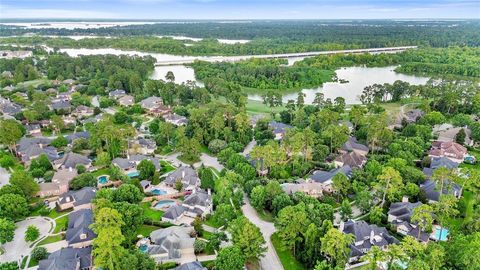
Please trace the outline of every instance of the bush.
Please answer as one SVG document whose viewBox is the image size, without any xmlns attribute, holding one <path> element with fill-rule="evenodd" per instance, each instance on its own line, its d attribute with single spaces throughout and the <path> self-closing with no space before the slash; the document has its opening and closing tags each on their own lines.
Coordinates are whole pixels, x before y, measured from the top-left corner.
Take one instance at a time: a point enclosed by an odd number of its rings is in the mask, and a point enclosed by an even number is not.
<svg viewBox="0 0 480 270">
<path fill-rule="evenodd" d="M 39 238 L 40 233 L 38 228 L 32 225 L 31 225 L 29 226 L 28 226 L 26 231 L 25 234 L 25 241 L 30 242 L 32 242 Z"/>
<path fill-rule="evenodd" d="M 48 171 L 44 173 L 43 177 L 46 182 L 51 182 L 51 179 L 52 181 L 54 175 L 54 171 Z"/>
<path fill-rule="evenodd" d="M 51 210 L 45 207 L 43 207 L 37 212 L 42 216 L 48 216 L 50 214 Z"/>
<path fill-rule="evenodd" d="M 227 145 L 225 141 L 217 139 L 215 139 L 211 141 L 210 142 L 208 146 L 208 147 L 211 152 L 215 154 L 219 153 L 221 150 L 225 149 Z"/>
<path fill-rule="evenodd" d="M 14 166 L 15 164 L 15 160 L 12 156 L 8 155 L 4 155 L 0 160 L 0 166 L 4 168 L 9 168 Z"/>
<path fill-rule="evenodd" d="M 195 254 L 202 253 L 205 249 L 207 245 L 207 243 L 206 242 L 202 240 L 196 239 L 193 246 L 194 246 L 194 250 Z"/>
<path fill-rule="evenodd" d="M 35 247 L 32 252 L 31 254 L 33 259 L 37 260 L 38 261 L 45 259 L 48 255 L 46 248 L 42 247 Z"/>
</svg>

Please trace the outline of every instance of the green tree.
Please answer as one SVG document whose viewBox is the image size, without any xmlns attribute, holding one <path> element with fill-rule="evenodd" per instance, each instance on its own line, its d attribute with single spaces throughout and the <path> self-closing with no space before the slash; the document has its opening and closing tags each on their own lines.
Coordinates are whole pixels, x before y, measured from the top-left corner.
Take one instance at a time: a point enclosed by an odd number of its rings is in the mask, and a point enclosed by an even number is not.
<svg viewBox="0 0 480 270">
<path fill-rule="evenodd" d="M 196 239 L 195 239 L 193 247 L 194 247 L 194 250 L 195 254 L 198 254 L 203 252 L 207 246 L 207 244 L 204 240 Z"/>
<path fill-rule="evenodd" d="M 374 270 L 378 269 L 378 263 L 386 260 L 386 256 L 384 251 L 383 251 L 377 246 L 372 246 L 371 248 L 363 258 L 362 256 L 362 261 L 367 261 L 368 263 L 369 269 Z"/>
<path fill-rule="evenodd" d="M 155 166 L 152 161 L 146 159 L 141 161 L 140 162 L 137 166 L 137 170 L 139 171 L 139 175 L 140 179 L 144 180 L 145 179 L 150 179 L 152 178 L 154 174 L 156 169 Z"/>
<path fill-rule="evenodd" d="M 10 184 L 14 185 L 22 189 L 24 195 L 28 198 L 33 197 L 39 190 L 39 185 L 34 180 L 26 171 L 22 170 L 15 170 L 10 177 Z"/>
<path fill-rule="evenodd" d="M 349 245 L 355 240 L 351 234 L 344 234 L 337 229 L 332 228 L 327 231 L 327 233 L 320 239 L 321 243 L 321 250 L 324 255 L 332 262 L 339 266 L 344 266 L 350 254 L 350 250 Z"/>
<path fill-rule="evenodd" d="M 215 268 L 218 269 L 241 270 L 244 269 L 245 262 L 245 258 L 244 255 L 240 249 L 236 246 L 230 246 L 232 247 L 228 247 L 221 249 L 215 261 Z"/>
<path fill-rule="evenodd" d="M 0 143 L 5 145 L 7 145 L 12 154 L 15 147 L 15 145 L 22 137 L 25 133 L 25 131 L 22 125 L 16 121 L 12 120 L 8 119 L 10 120 L 1 120 L 0 123 L 0 130 L 3 132 L 0 132 Z"/>
<path fill-rule="evenodd" d="M 347 195 L 348 195 L 348 190 L 349 192 L 351 186 L 350 181 L 346 175 L 342 173 L 337 173 L 332 179 L 332 185 L 333 189 L 343 197 Z"/>
<path fill-rule="evenodd" d="M 420 238 L 420 235 L 421 231 L 430 232 L 432 231 L 433 221 L 433 208 L 429 205 L 425 204 L 421 204 L 423 205 L 418 206 L 413 209 L 413 213 L 411 217 L 411 222 L 413 223 L 417 223 L 419 227 L 422 230 L 419 230 L 417 238 L 421 239 Z"/>
<path fill-rule="evenodd" d="M 257 209 L 258 210 L 262 210 L 265 206 L 265 204 L 267 200 L 267 194 L 266 190 L 264 186 L 259 185 L 259 186 L 254 187 L 251 193 L 250 194 L 250 199 L 253 207 Z"/>
<path fill-rule="evenodd" d="M 279 211 L 278 215 L 275 221 L 275 226 L 278 230 L 278 234 L 281 240 L 283 246 L 287 248 L 288 250 L 292 250 L 295 257 L 297 244 L 302 238 L 302 234 L 310 222 L 306 213 L 304 204 L 301 203 L 295 206 L 288 206 Z"/>
<path fill-rule="evenodd" d="M 382 172 L 377 178 L 378 181 L 376 185 L 376 189 L 382 193 L 382 200 L 380 206 L 383 207 L 387 195 L 391 201 L 395 196 L 403 187 L 402 177 L 401 177 L 400 173 L 391 167 L 385 167 Z"/>
<path fill-rule="evenodd" d="M 142 201 L 142 200 L 144 196 L 143 194 L 137 186 L 130 184 L 122 184 L 118 189 L 117 188 L 113 194 L 113 201 L 118 202 L 126 202 L 134 204 L 137 204 Z"/>
<path fill-rule="evenodd" d="M 234 245 L 240 249 L 242 253 L 245 257 L 247 261 L 256 261 L 266 252 L 265 241 L 259 229 L 253 224 L 244 217 L 242 216 L 230 222 L 228 229 L 231 234 Z"/>
<path fill-rule="evenodd" d="M 449 219 L 457 215 L 459 212 L 457 208 L 457 203 L 458 199 L 453 195 L 447 195 L 441 194 L 438 202 L 433 205 L 434 212 L 436 216 L 436 220 L 440 223 L 441 227 L 440 232 L 440 236 L 441 234 L 442 236 L 444 227 L 448 224 Z"/>
<path fill-rule="evenodd" d="M 31 255 L 34 260 L 39 261 L 47 258 L 48 254 L 48 253 L 45 247 L 35 247 L 32 252 Z"/>
<path fill-rule="evenodd" d="M 105 167 L 109 166 L 111 161 L 110 156 L 107 152 L 99 151 L 101 152 L 97 153 L 97 157 L 95 160 L 95 165 L 99 167 Z"/>
<path fill-rule="evenodd" d="M 6 218 L 12 220 L 18 220 L 24 218 L 28 213 L 28 206 L 27 202 L 25 198 L 17 194 L 5 194 L 0 196 L 0 217 Z"/>
<path fill-rule="evenodd" d="M 4 244 L 13 240 L 15 229 L 16 227 L 14 222 L 8 219 L 4 218 L 0 218 L 0 244 Z"/>
<path fill-rule="evenodd" d="M 227 225 L 230 221 L 235 219 L 237 216 L 236 210 L 235 209 L 231 204 L 227 203 L 222 203 L 217 206 L 214 213 L 212 217 L 214 222 L 219 225 L 223 226 Z"/>
<path fill-rule="evenodd" d="M 51 145 L 57 148 L 59 148 L 64 147 L 68 145 L 68 142 L 66 138 L 62 136 L 58 136 L 58 137 L 53 140 L 52 139 Z"/>
<path fill-rule="evenodd" d="M 372 208 L 369 214 L 369 221 L 374 224 L 380 225 L 381 224 L 384 217 L 383 209 L 380 207 L 376 206 Z"/>
<path fill-rule="evenodd" d="M 340 213 L 342 220 L 346 220 L 352 217 L 352 209 L 350 203 L 347 199 L 344 199 L 340 207 Z"/>
<path fill-rule="evenodd" d="M 33 242 L 34 241 L 38 238 L 40 234 L 39 229 L 35 226 L 31 225 L 27 227 L 25 234 L 25 241 L 29 242 Z"/>
</svg>

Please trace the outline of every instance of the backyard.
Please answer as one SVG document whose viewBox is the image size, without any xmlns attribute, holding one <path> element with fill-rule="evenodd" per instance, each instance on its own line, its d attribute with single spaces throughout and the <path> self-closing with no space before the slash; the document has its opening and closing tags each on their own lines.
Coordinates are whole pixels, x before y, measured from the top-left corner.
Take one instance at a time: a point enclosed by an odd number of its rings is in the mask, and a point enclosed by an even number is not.
<svg viewBox="0 0 480 270">
<path fill-rule="evenodd" d="M 281 262 L 285 270 L 306 270 L 306 268 L 299 262 L 293 256 L 291 252 L 290 251 L 283 248 L 279 237 L 277 233 L 274 233 L 271 237 L 271 239 L 272 243 Z"/>
</svg>

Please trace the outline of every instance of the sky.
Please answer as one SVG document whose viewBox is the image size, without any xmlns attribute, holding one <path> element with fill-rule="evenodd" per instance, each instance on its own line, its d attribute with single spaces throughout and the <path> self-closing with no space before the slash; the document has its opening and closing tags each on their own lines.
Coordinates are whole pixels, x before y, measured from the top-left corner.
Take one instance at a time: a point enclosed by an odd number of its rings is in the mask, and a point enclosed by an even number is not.
<svg viewBox="0 0 480 270">
<path fill-rule="evenodd" d="M 426 18 L 480 18 L 480 0 L 289 0 L 151 0 L 0 0 L 0 19 L 13 18 L 76 18 L 91 19 L 95 18 L 116 19 L 377 19 Z"/>
</svg>

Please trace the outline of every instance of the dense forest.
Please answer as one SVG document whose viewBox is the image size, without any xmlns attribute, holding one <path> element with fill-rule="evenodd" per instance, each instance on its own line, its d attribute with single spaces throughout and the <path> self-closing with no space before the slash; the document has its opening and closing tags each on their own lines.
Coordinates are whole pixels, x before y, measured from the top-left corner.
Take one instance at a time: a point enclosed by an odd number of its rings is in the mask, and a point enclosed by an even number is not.
<svg viewBox="0 0 480 270">
<path fill-rule="evenodd" d="M 195 71 L 196 78 L 203 81 L 213 78 L 217 78 L 225 81 L 237 83 L 243 87 L 259 89 L 277 89 L 281 90 L 288 89 L 306 88 L 321 85 L 323 82 L 330 81 L 334 71 L 324 70 L 306 66 L 287 66 L 287 60 L 283 59 L 252 59 L 233 63 L 224 62 L 218 63 L 211 63 L 203 61 L 196 61 L 192 66 Z"/>
<path fill-rule="evenodd" d="M 437 47 L 458 46 L 480 46 L 479 21 L 451 22 L 447 21 L 429 22 L 413 22 L 379 21 L 365 21 L 349 22 L 335 21 L 331 22 L 323 21 L 291 21 L 287 22 L 277 21 L 266 22 L 262 21 L 249 22 L 227 23 L 210 22 L 175 24 L 132 25 L 120 27 L 93 29 L 27 29 L 16 27 L 0 26 L 0 36 L 16 36 L 32 32 L 41 35 L 93 35 L 108 36 L 117 38 L 94 38 L 75 40 L 68 38 L 20 37 L 2 39 L 2 43 L 39 44 L 46 44 L 52 47 L 93 48 L 113 48 L 185 55 L 244 55 L 299 52 L 344 49 L 413 45 Z M 180 40 L 155 37 L 155 35 L 185 35 L 191 37 L 206 38 L 200 41 Z M 244 44 L 226 44 L 218 42 L 215 38 L 246 39 L 252 40 Z"/>
<path fill-rule="evenodd" d="M 226 23 L 218 21 L 188 21 L 181 23 L 165 23 L 121 26 L 109 28 L 68 30 L 64 29 L 28 29 L 20 27 L 12 27 L 4 26 L 0 27 L 0 36 L 19 35 L 32 32 L 43 35 L 86 35 L 90 34 L 112 36 L 182 35 L 199 38 L 254 39 L 273 39 L 272 44 L 279 44 L 288 43 L 306 47 L 321 43 L 331 43 L 354 44 L 363 47 L 376 47 L 396 45 L 428 45 L 436 47 L 445 47 L 453 44 L 475 46 L 480 45 L 480 34 L 478 30 L 480 22 L 476 20 L 454 21 L 404 21 L 382 20 L 300 20 L 296 21 L 288 20 L 283 21 L 275 20 L 271 21 L 234 21 Z"/>
</svg>

